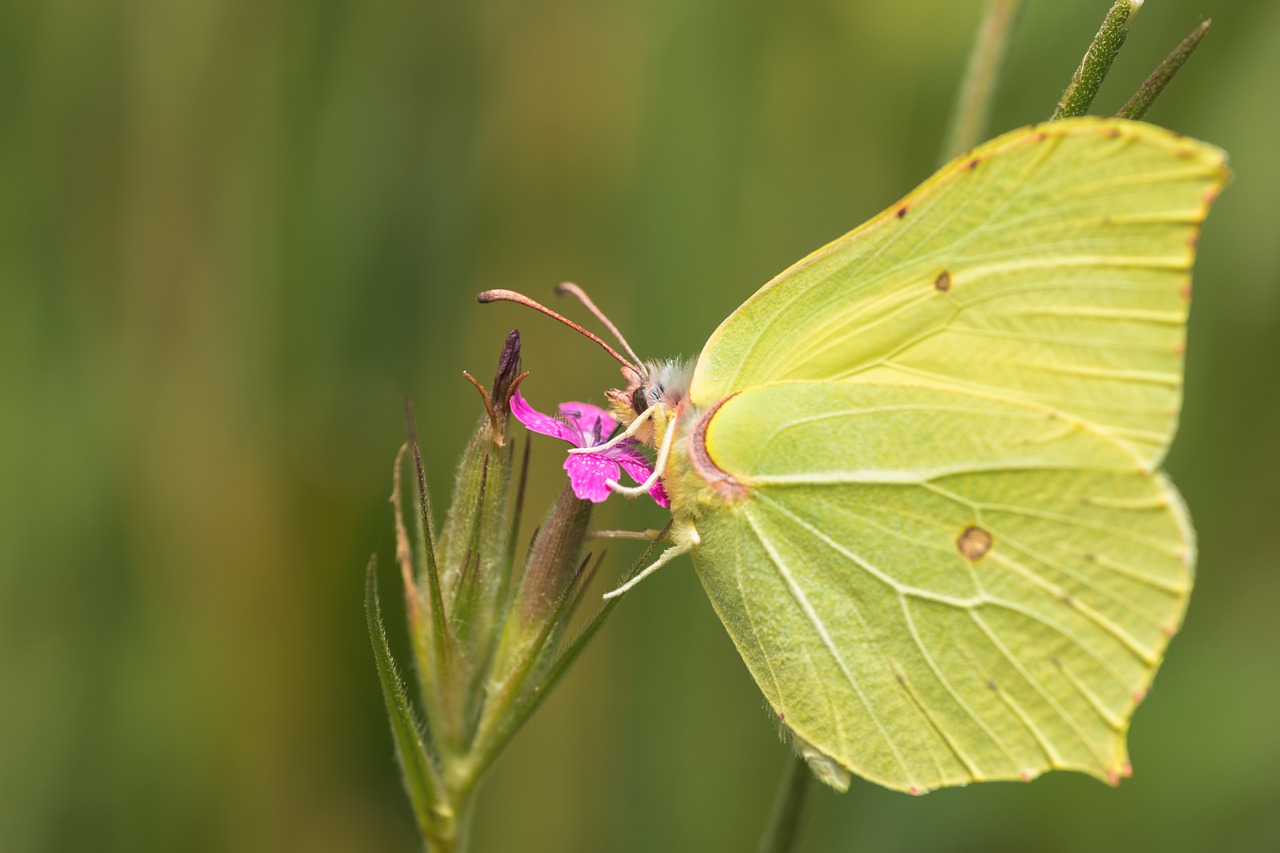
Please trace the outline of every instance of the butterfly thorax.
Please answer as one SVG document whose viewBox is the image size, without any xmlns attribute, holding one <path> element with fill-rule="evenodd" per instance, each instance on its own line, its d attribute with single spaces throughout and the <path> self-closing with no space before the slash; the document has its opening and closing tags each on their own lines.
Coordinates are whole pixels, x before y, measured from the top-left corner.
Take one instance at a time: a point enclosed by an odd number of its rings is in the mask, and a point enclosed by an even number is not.
<svg viewBox="0 0 1280 853">
<path fill-rule="evenodd" d="M 640 372 L 625 366 L 622 371 L 626 384 L 623 388 L 608 390 L 606 394 L 618 419 L 628 425 L 648 411 L 647 419 L 635 433 L 637 438 L 655 448 L 661 445 L 672 424 L 676 430 L 663 476 L 671 502 L 671 510 L 677 528 L 690 527 L 708 503 L 719 506 L 739 501 L 746 495 L 747 489 L 715 464 L 706 449 L 706 430 L 720 403 L 705 407 L 695 404 L 688 393 L 692 376 L 690 363 L 681 360 L 643 363 Z"/>
<path fill-rule="evenodd" d="M 627 366 L 621 369 L 626 384 L 623 388 L 606 390 L 606 396 L 615 415 L 622 424 L 628 425 L 647 410 L 656 407 L 648 422 L 642 425 L 635 437 L 650 446 L 657 446 L 661 441 L 668 423 L 686 397 L 690 385 L 692 372 L 689 363 L 683 360 L 671 360 L 660 362 L 649 362 L 641 364 L 642 372 Z"/>
</svg>

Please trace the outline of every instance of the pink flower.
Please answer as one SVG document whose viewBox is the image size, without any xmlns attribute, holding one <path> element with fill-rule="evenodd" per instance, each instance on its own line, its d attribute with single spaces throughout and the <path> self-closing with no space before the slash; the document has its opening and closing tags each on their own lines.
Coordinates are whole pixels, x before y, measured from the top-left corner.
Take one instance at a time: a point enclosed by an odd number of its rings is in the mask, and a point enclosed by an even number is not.
<svg viewBox="0 0 1280 853">
<path fill-rule="evenodd" d="M 617 420 L 603 409 L 587 403 L 567 402 L 559 405 L 560 419 L 534 410 L 517 389 L 510 402 L 511 413 L 529 430 L 563 440 L 578 448 L 594 447 L 605 443 L 617 429 Z M 573 492 L 578 498 L 598 503 L 605 501 L 611 493 L 606 481 L 617 481 L 622 469 L 639 484 L 653 474 L 653 466 L 637 448 L 639 441 L 628 439 L 617 445 L 598 453 L 569 454 L 564 466 L 568 474 Z M 670 504 L 662 485 L 659 481 L 648 491 L 652 498 L 665 509 Z"/>
</svg>

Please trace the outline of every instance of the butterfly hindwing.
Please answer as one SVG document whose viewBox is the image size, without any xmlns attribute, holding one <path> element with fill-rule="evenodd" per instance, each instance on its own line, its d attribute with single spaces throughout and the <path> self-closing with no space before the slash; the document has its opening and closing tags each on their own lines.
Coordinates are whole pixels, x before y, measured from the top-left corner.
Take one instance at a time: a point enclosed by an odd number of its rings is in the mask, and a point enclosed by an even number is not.
<svg viewBox="0 0 1280 853">
<path fill-rule="evenodd" d="M 1050 768 L 1074 768 L 1112 781 L 1126 771 L 1125 735 L 1131 713 L 1149 685 L 1169 638 L 1181 622 L 1191 585 L 1194 542 L 1182 502 L 1163 475 L 1151 472 L 1126 443 L 1046 407 L 963 390 L 887 383 L 781 382 L 741 392 L 716 410 L 704 434 L 709 459 L 747 489 L 744 497 L 703 514 L 696 523 L 702 541 L 692 554 L 705 590 L 770 704 L 792 731 L 847 769 L 896 789 L 919 790 L 983 779 L 1030 778 Z"/>
</svg>

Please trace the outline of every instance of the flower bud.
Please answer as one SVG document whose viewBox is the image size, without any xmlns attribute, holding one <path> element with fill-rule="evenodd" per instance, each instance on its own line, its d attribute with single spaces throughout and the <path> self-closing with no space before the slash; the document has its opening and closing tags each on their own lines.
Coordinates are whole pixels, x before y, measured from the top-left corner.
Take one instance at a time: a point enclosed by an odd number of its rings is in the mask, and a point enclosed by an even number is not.
<svg viewBox="0 0 1280 853">
<path fill-rule="evenodd" d="M 581 565 L 585 539 L 593 507 L 592 501 L 576 498 L 570 485 L 566 485 L 538 532 L 531 547 L 520 588 L 518 610 L 519 617 L 530 625 L 539 625 L 554 614 L 562 597 L 572 592 L 582 573 Z"/>
</svg>

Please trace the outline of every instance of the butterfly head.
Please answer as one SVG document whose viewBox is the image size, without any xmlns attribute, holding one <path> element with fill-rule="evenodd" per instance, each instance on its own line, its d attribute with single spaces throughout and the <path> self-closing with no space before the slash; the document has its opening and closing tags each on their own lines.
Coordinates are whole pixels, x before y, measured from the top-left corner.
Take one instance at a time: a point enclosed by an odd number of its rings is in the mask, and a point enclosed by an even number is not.
<svg viewBox="0 0 1280 853">
<path fill-rule="evenodd" d="M 627 425 L 651 408 L 655 410 L 649 423 L 644 424 L 635 436 L 647 444 L 655 444 L 669 416 L 675 412 L 689 390 L 691 373 L 689 363 L 683 359 L 659 362 L 643 362 L 638 365 L 624 365 L 621 372 L 625 381 L 624 387 L 607 390 L 605 394 L 616 417 Z"/>
</svg>

